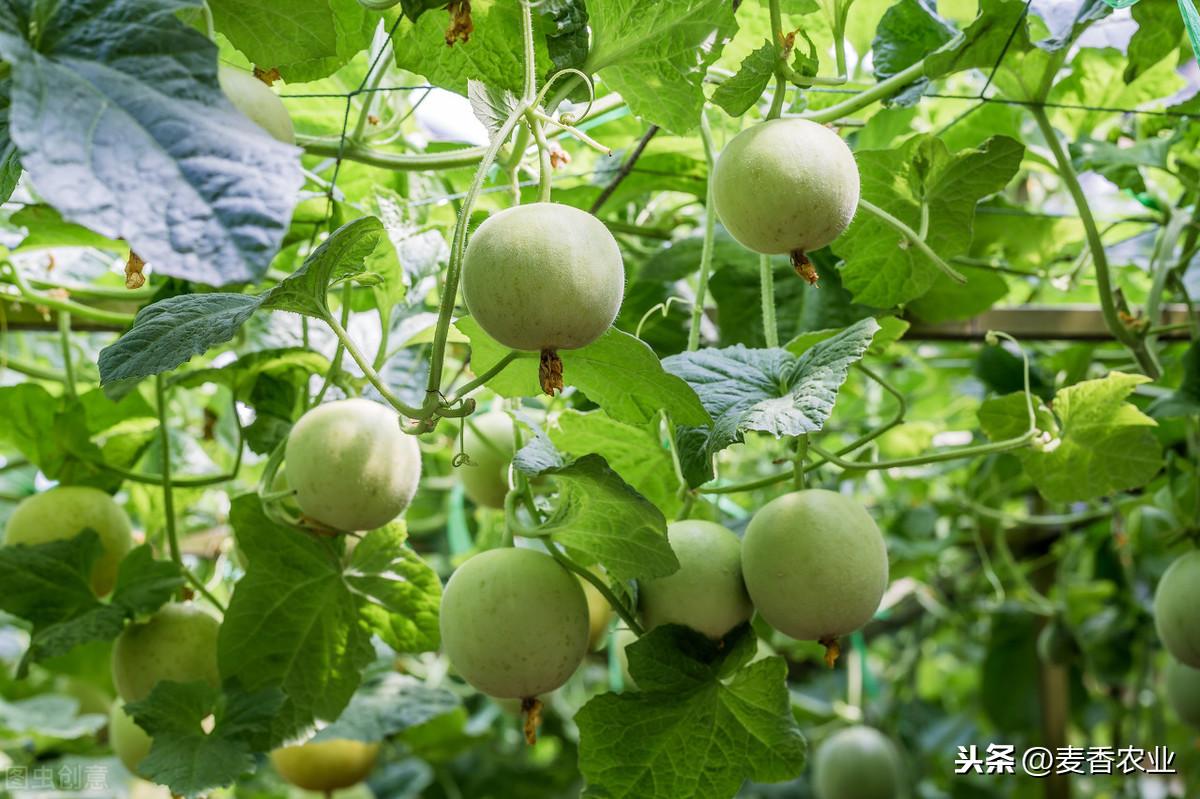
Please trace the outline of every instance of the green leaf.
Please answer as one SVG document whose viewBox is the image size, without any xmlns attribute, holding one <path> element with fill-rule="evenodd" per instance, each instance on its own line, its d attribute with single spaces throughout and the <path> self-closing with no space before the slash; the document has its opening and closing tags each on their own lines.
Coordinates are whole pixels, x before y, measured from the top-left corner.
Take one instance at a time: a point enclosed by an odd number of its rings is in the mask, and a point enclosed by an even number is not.
<svg viewBox="0 0 1200 799">
<path fill-rule="evenodd" d="M 1024 146 L 1008 137 L 995 136 L 978 149 L 950 154 L 943 142 L 930 134 L 912 138 L 896 149 L 855 153 L 861 176 L 863 197 L 918 231 L 922 228 L 923 208 L 928 219 L 926 242 L 943 260 L 965 253 L 970 245 L 976 205 L 980 199 L 1002 190 L 1015 175 L 1024 156 Z M 841 270 L 842 281 L 857 302 L 885 309 L 918 298 L 933 286 L 941 271 L 895 229 L 872 214 L 860 211 L 848 230 L 832 246 L 844 260 Z"/>
<path fill-rule="evenodd" d="M 123 609 L 128 618 L 148 616 L 170 601 L 177 590 L 185 584 L 185 579 L 178 565 L 172 561 L 154 560 L 151 545 L 145 544 L 134 548 L 120 562 L 111 604 Z"/>
<path fill-rule="evenodd" d="M 614 419 L 632 424 L 645 424 L 665 410 L 677 424 L 699 425 L 709 422 L 708 414 L 693 391 L 680 379 L 664 371 L 662 365 L 651 349 L 637 338 L 611 327 L 597 341 L 581 349 L 560 351 L 566 385 L 577 388 L 599 405 Z M 537 358 L 521 358 L 511 364 L 488 384 L 488 388 L 502 396 L 511 397 L 535 396 L 540 393 Z M 455 326 L 472 341 L 472 369 L 477 373 L 485 372 L 510 351 L 489 337 L 470 316 L 456 320 Z M 631 383 L 639 386 L 636 392 L 626 390 Z"/>
<path fill-rule="evenodd" d="M 239 546 L 249 560 L 246 575 L 237 583 L 221 628 L 217 653 L 223 678 L 235 680 L 250 692 L 279 685 L 287 696 L 272 729 L 276 740 L 281 740 L 311 724 L 314 719 L 334 720 L 341 714 L 360 683 L 362 670 L 373 660 L 372 631 L 397 645 L 424 648 L 436 645 L 436 610 L 440 588 L 435 575 L 407 550 L 402 549 L 403 535 L 397 528 L 383 528 L 368 535 L 360 544 L 348 568 L 343 567 L 339 546 L 334 541 L 275 523 L 264 514 L 258 495 L 250 494 L 235 498 L 229 515 Z"/>
<path fill-rule="evenodd" d="M 586 60 L 589 45 L 588 24 L 588 13 L 584 0 L 544 0 L 532 9 L 538 15 L 540 27 L 544 29 L 549 56 L 555 71 L 571 68 L 581 68 Z M 571 99 L 586 99 L 586 90 L 579 96 Z"/>
<path fill-rule="evenodd" d="M 1112 372 L 1105 378 L 1080 382 L 1057 392 L 1052 404 L 1053 414 L 1039 400 L 1035 400 L 1041 436 L 1037 446 L 1020 450 L 1016 453 L 1040 494 L 1049 501 L 1064 502 L 1088 500 L 1139 487 L 1149 482 L 1163 466 L 1161 446 L 1153 432 L 1156 423 L 1126 400 L 1136 386 L 1150 381 L 1146 376 Z M 991 440 L 1015 438 L 1028 429 L 1028 416 L 1023 394 L 1012 394 L 986 401 L 979 410 L 980 426 Z"/>
<path fill-rule="evenodd" d="M 0 202 L 7 202 L 18 184 L 22 171 L 18 150 L 11 137 L 9 121 L 9 115 L 11 104 L 11 81 L 3 78 L 0 82 Z"/>
<path fill-rule="evenodd" d="M 217 30 L 253 63 L 266 69 L 276 68 L 288 83 L 312 81 L 332 74 L 370 44 L 372 33 L 379 22 L 379 15 L 369 11 L 355 0 L 209 0 Z"/>
<path fill-rule="evenodd" d="M 49 205 L 31 204 L 21 208 L 10 217 L 10 223 L 27 229 L 27 235 L 14 250 L 19 251 L 60 247 L 92 247 L 109 250 L 120 251 L 127 250 L 127 245 L 93 232 L 85 227 L 65 221 L 59 212 Z"/>
<path fill-rule="evenodd" d="M 102 450 L 92 438 L 125 420 L 146 416 L 147 404 L 139 398 L 131 396 L 116 404 L 91 391 L 77 399 L 53 396 L 38 384 L 26 383 L 14 386 L 0 387 L 0 416 L 8 423 L 0 427 L 0 440 L 18 451 L 38 467 L 50 479 L 73 485 L 90 485 L 109 492 L 115 491 L 122 482 L 121 476 L 102 465 L 106 459 L 115 465 L 130 467 L 141 451 L 136 445 L 123 461 L 109 450 Z M 108 437 L 108 444 L 135 442 L 144 436 L 131 433 L 128 438 L 119 435 Z"/>
<path fill-rule="evenodd" d="M 557 416 L 548 434 L 557 449 L 577 457 L 592 453 L 598 454 L 628 483 L 640 494 L 655 504 L 667 517 L 674 518 L 681 505 L 678 480 L 675 476 L 671 453 L 663 444 L 658 433 L 658 423 L 652 422 L 648 425 L 629 425 L 597 412 L 584 413 L 568 409 Z"/>
<path fill-rule="evenodd" d="M 1009 284 L 1002 274 L 995 270 L 981 269 L 963 269 L 968 282 L 961 285 L 942 273 L 938 275 L 929 290 L 905 307 L 912 317 L 931 323 L 970 318 L 982 313 L 1007 296 L 1009 289 Z"/>
<path fill-rule="evenodd" d="M 495 139 L 505 122 L 520 102 L 511 90 L 503 89 L 495 89 L 478 80 L 467 80 L 467 94 L 474 116 L 487 128 L 490 138 Z"/>
<path fill-rule="evenodd" d="M 1030 614 L 1003 610 L 991 615 L 991 629 L 981 669 L 979 693 L 982 707 L 988 718 L 1004 733 L 1017 734 L 1037 727 L 1043 717 L 1039 699 L 1039 666 L 1034 619 Z"/>
<path fill-rule="evenodd" d="M 405 730 L 456 710 L 462 705 L 457 696 L 447 689 L 430 687 L 412 677 L 387 671 L 381 678 L 361 687 L 336 723 L 323 728 L 313 740 L 347 739 L 368 742 L 376 742 L 387 739 Z"/>
<path fill-rule="evenodd" d="M 122 238 L 159 273 L 215 285 L 260 278 L 278 250 L 303 180 L 296 148 L 277 142 L 234 108 L 217 84 L 217 47 L 202 34 L 177 18 L 176 13 L 192 5 L 188 0 L 14 0 L 0 7 L 0 55 L 12 68 L 10 132 L 38 195 L 57 208 L 65 218 L 111 238 Z"/>
<path fill-rule="evenodd" d="M 677 134 L 684 134 L 696 128 L 705 98 L 701 87 L 708 67 L 719 57 L 725 42 L 738 29 L 731 4 L 723 0 L 659 0 L 649 3 L 638 0 L 590 0 L 587 4 L 593 38 L 592 48 L 584 67 L 585 73 L 596 73 L 627 102 L 634 114 Z"/>
<path fill-rule="evenodd" d="M 880 22 L 872 46 L 872 58 L 876 77 L 881 80 L 900 72 L 942 47 L 954 37 L 955 31 L 946 20 L 942 19 L 928 0 L 902 0 L 887 10 Z M 910 104 L 919 98 L 928 81 L 920 81 L 900 95 L 905 99 L 899 104 Z"/>
<path fill-rule="evenodd" d="M 873 314 L 873 309 L 855 304 L 843 286 L 832 257 L 824 250 L 813 256 L 812 260 L 820 278 L 819 289 L 815 290 L 797 275 L 787 256 L 771 257 L 774 279 L 777 333 L 781 340 L 794 336 L 803 331 L 840 328 Z M 720 243 L 714 247 L 713 271 L 710 280 L 709 289 L 717 307 L 721 346 L 741 343 L 752 348 L 766 347 L 761 307 L 761 280 L 758 256 L 733 242 L 726 236 L 720 236 L 717 242 L 728 241 L 735 252 L 724 258 L 715 257 L 727 251 Z"/>
<path fill-rule="evenodd" d="M 1143 72 L 1176 53 L 1182 42 L 1184 31 L 1183 21 L 1177 4 L 1145 2 L 1134 5 L 1130 14 L 1139 27 L 1129 41 L 1126 52 L 1127 64 L 1123 76 L 1126 83 L 1132 82 Z"/>
<path fill-rule="evenodd" d="M 1182 356 L 1183 374 L 1180 386 L 1170 395 L 1157 400 L 1148 407 L 1148 413 L 1155 418 L 1169 418 L 1200 415 L 1200 343 L 1192 343 Z"/>
<path fill-rule="evenodd" d="M 712 95 L 711 101 L 722 108 L 728 114 L 735 117 L 743 115 L 759 100 L 773 76 L 780 54 L 780 48 L 768 40 L 744 59 L 735 75 L 719 85 Z"/>
<path fill-rule="evenodd" d="M 422 652 L 436 650 L 440 643 L 438 614 L 441 595 L 441 583 L 436 573 L 411 549 L 403 546 L 407 537 L 402 524 L 393 523 L 367 534 L 355 548 L 350 565 L 344 573 L 345 583 L 360 601 L 362 614 L 367 623 L 389 646 L 400 652 Z"/>
<path fill-rule="evenodd" d="M 73 697 L 48 694 L 44 694 L 10 702 L 0 698 L 0 730 L 15 736 L 35 735 L 39 738 L 48 738 L 62 740 L 73 740 L 93 735 L 105 726 L 107 719 L 101 714 L 79 714 L 79 700 Z"/>
<path fill-rule="evenodd" d="M 203 682 L 183 684 L 164 680 L 158 683 L 144 700 L 126 705 L 126 710 L 153 739 L 150 752 L 139 766 L 139 772 L 154 781 L 167 786 L 174 795 L 195 797 L 228 784 L 255 767 L 255 752 L 260 750 L 273 720 L 283 702 L 283 696 L 276 688 L 249 694 L 238 691 L 219 692 Z M 205 732 L 202 723 L 211 715 L 216 720 L 211 732 Z"/>
<path fill-rule="evenodd" d="M 385 236 L 383 224 L 376 217 L 362 217 L 340 227 L 307 258 L 298 270 L 262 296 L 262 308 L 289 311 L 320 319 L 328 315 L 327 294 L 331 286 L 365 271 L 367 262 Z"/>
<path fill-rule="evenodd" d="M 401 68 L 425 77 L 431 84 L 463 95 L 467 93 L 467 76 L 496 88 L 521 93 L 524 84 L 523 41 L 520 5 L 496 0 L 474 0 L 469 7 L 475 28 L 468 41 L 458 41 L 448 46 L 445 37 L 450 18 L 443 12 L 421 14 L 412 26 L 402 25 L 392 38 L 396 64 Z M 551 65 L 545 37 L 538 35 L 545 23 L 541 15 L 535 13 L 535 58 L 538 74 L 545 74 Z"/>
<path fill-rule="evenodd" d="M 261 295 L 226 293 L 187 294 L 170 297 L 142 308 L 136 316 L 132 327 L 116 342 L 101 351 L 98 362 L 102 385 L 113 385 L 166 372 L 217 345 L 232 340 L 244 323 L 260 308 L 290 311 L 317 318 L 324 318 L 328 313 L 326 294 L 332 284 L 361 273 L 384 234 L 382 224 L 375 217 L 362 217 L 339 228 L 307 258 L 299 269 L 279 284 Z"/>
<path fill-rule="evenodd" d="M 580 768 L 589 786 L 583 796 L 611 799 L 674 799 L 685 796 L 697 799 L 724 799 L 735 794 L 747 778 L 766 783 L 793 779 L 803 770 L 807 744 L 792 714 L 786 681 L 787 667 L 783 658 L 771 657 L 746 665 L 754 653 L 754 635 L 745 635 L 725 652 L 682 627 L 666 626 L 655 629 L 628 647 L 630 673 L 643 691 L 603 694 L 590 700 L 575 717 L 580 730 Z"/>
<path fill-rule="evenodd" d="M 232 340 L 245 322 L 263 304 L 260 296 L 219 292 L 215 293 L 177 295 L 148 305 L 138 311 L 132 327 L 114 343 L 101 350 L 98 361 L 102 386 L 109 386 L 125 381 L 135 381 L 171 370 L 215 346 Z"/>
<path fill-rule="evenodd" d="M 782 349 L 751 350 L 740 345 L 723 349 L 706 349 L 673 356 L 664 360 L 664 368 L 683 378 L 696 390 L 715 422 L 707 431 L 704 456 L 708 461 L 719 451 L 743 439 L 744 432 L 749 430 L 769 433 L 776 436 L 796 436 L 821 430 L 831 412 L 839 390 L 852 364 L 862 358 L 880 325 L 872 318 L 867 318 L 810 347 L 799 358 Z"/>
<path fill-rule="evenodd" d="M 1006 52 L 1021 52 L 1032 47 L 1024 19 L 1028 4 L 1023 0 L 990 0 L 980 4 L 978 17 L 963 31 L 963 37 L 927 57 L 925 61 L 925 75 L 931 79 L 973 68 L 983 68 L 992 69 Z"/>
<path fill-rule="evenodd" d="M 153 612 L 167 602 L 184 580 L 175 563 L 153 560 L 150 545 L 143 545 L 130 552 L 119 565 L 116 585 L 110 605 L 100 602 L 92 592 L 90 580 L 93 565 L 103 551 L 98 535 L 89 529 L 74 538 L 50 541 L 36 546 L 14 545 L 0 547 L 0 583 L 6 587 L 0 594 L 0 609 L 31 622 L 33 630 L 30 646 L 19 666 L 19 675 L 23 676 L 31 663 L 62 655 L 79 645 L 96 640 L 112 640 L 120 633 L 127 619 Z"/>
<path fill-rule="evenodd" d="M 618 580 L 642 579 L 668 575 L 680 567 L 666 537 L 666 521 L 661 511 L 630 487 L 599 455 L 589 454 L 570 464 L 542 472 L 554 479 L 558 492 L 557 504 L 547 522 L 536 529 L 536 534 L 552 536 L 575 553 L 582 565 L 601 564 L 612 577 Z"/>
</svg>

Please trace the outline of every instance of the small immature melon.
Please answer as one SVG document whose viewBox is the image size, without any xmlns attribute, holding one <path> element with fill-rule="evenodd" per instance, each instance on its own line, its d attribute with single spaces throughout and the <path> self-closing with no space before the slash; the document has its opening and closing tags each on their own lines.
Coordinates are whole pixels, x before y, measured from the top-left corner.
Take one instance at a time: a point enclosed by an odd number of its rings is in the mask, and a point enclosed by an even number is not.
<svg viewBox="0 0 1200 799">
<path fill-rule="evenodd" d="M 328 793 L 355 785 L 365 780 L 375 766 L 381 746 L 377 743 L 369 743 L 347 739 L 331 739 L 322 741 L 282 747 L 272 751 L 270 757 L 274 768 L 285 781 L 305 790 Z"/>
<path fill-rule="evenodd" d="M 74 538 L 89 528 L 98 534 L 103 552 L 92 568 L 91 588 L 98 597 L 111 592 L 115 582 L 119 563 L 132 547 L 131 522 L 122 508 L 106 493 L 96 488 L 81 486 L 58 486 L 24 500 L 15 508 L 6 525 L 4 543 L 8 545 L 36 545 L 56 540 Z"/>
<path fill-rule="evenodd" d="M 1200 668 L 1200 606 L 1200 550 L 1194 550 L 1176 559 L 1168 568 L 1159 582 L 1154 599 L 1154 614 L 1158 634 L 1166 648 L 1178 661 L 1194 668 Z"/>
<path fill-rule="evenodd" d="M 873 728 L 862 726 L 855 726 L 838 731 L 822 743 L 814 759 L 813 788 L 818 799 L 898 799 L 905 794 L 902 761 L 898 751 L 890 739 Z"/>
<path fill-rule="evenodd" d="M 463 448 L 473 463 L 458 468 L 466 496 L 477 505 L 494 508 L 503 508 L 508 489 L 508 472 L 514 453 L 513 419 L 500 410 L 466 418 L 466 428 L 463 434 Z"/>
<path fill-rule="evenodd" d="M 556 351 L 580 348 L 595 341 L 613 324 L 623 298 L 624 274 L 622 257 L 616 241 L 604 225 L 592 215 L 570 206 L 551 203 L 534 203 L 510 208 L 492 215 L 475 231 L 466 249 L 462 270 L 463 295 L 470 313 L 487 334 L 510 349 L 543 352 L 542 385 L 547 394 L 561 388 L 561 364 Z"/>
<path fill-rule="evenodd" d="M 1200 670 L 1178 662 L 1174 658 L 1168 657 L 1165 680 L 1168 703 L 1182 721 L 1190 726 L 1200 729 Z"/>
<path fill-rule="evenodd" d="M 421 472 L 420 450 L 416 438 L 401 429 L 399 416 L 391 409 L 375 402 L 357 398 L 326 403 L 306 412 L 291 430 L 285 448 L 286 481 L 295 491 L 295 501 L 306 516 L 335 530 L 348 531 L 371 530 L 388 524 L 407 508 L 416 492 Z"/>
<path fill-rule="evenodd" d="M 280 97 L 267 85 L 250 73 L 221 63 L 218 68 L 218 78 L 221 89 L 236 109 L 266 131 L 270 136 L 283 143 L 294 144 L 295 136 L 293 123 Z"/>
<path fill-rule="evenodd" d="M 744 536 L 742 551 L 743 572 L 749 595 L 765 621 L 783 633 L 797 639 L 830 642 L 861 627 L 873 617 L 888 583 L 888 565 L 885 541 L 870 514 L 859 503 L 834 491 L 811 489 L 786 494 L 767 503 L 754 514 Z"/>
<path fill-rule="evenodd" d="M 127 769 L 136 775 L 139 764 L 149 753 L 153 742 L 151 737 L 125 710 L 120 701 L 113 702 L 109 715 L 108 735 L 110 746 Z"/>
<path fill-rule="evenodd" d="M 172 603 L 164 606 L 146 622 L 131 624 L 116 639 L 112 653 L 112 674 L 118 694 L 126 702 L 140 701 L 149 695 L 159 681 L 169 681 L 181 683 L 204 682 L 215 688 L 221 684 L 217 661 L 217 644 L 220 622 L 197 605 L 190 603 Z"/>
<path fill-rule="evenodd" d="M 825 126 L 801 119 L 777 119 L 758 124 L 739 133 L 723 150 L 713 170 L 713 198 L 717 215 L 730 234 L 746 248 L 765 254 L 791 254 L 798 267 L 808 263 L 803 254 L 822 248 L 839 236 L 850 224 L 859 202 L 859 173 L 852 151 L 838 135 Z"/>
<path fill-rule="evenodd" d="M 458 673 L 476 689 L 494 698 L 531 699 L 560 687 L 576 669 L 587 652 L 589 640 L 588 603 L 577 579 L 550 556 L 536 551 L 511 547 L 486 551 L 471 557 L 451 575 L 442 597 L 440 624 L 444 650 Z"/>
<path fill-rule="evenodd" d="M 587 603 L 589 622 L 589 651 L 594 651 L 602 647 L 609 637 L 609 631 L 614 612 L 608 601 L 595 586 L 582 578 L 578 578 L 585 595 Z"/>
<path fill-rule="evenodd" d="M 665 577 L 640 581 L 638 601 L 647 630 L 670 622 L 687 626 L 715 640 L 721 638 L 732 629 L 750 618 L 754 610 L 743 579 L 741 559 L 741 542 L 733 532 L 716 523 L 700 520 L 687 520 L 668 524 L 668 540 L 680 564 L 679 570 Z"/>
</svg>

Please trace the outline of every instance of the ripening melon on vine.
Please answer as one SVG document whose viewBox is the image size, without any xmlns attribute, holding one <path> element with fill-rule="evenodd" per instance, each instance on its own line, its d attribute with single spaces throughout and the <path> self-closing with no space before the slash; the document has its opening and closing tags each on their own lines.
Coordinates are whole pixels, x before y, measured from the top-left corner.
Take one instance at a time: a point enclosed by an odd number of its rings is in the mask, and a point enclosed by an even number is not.
<svg viewBox="0 0 1200 799">
<path fill-rule="evenodd" d="M 1169 705 L 1183 722 L 1200 730 L 1200 670 L 1179 662 L 1169 656 L 1165 672 L 1166 696 Z"/>
<path fill-rule="evenodd" d="M 813 763 L 813 788 L 817 799 L 900 799 L 906 794 L 901 756 L 894 743 L 882 733 L 870 727 L 859 725 L 840 730 L 824 741 L 817 750 Z"/>
<path fill-rule="evenodd" d="M 308 519 L 338 531 L 367 531 L 386 525 L 405 511 L 416 493 L 421 473 L 421 456 L 416 437 L 403 432 L 398 414 L 389 407 L 366 399 L 356 398 L 325 403 L 306 412 L 290 431 L 285 447 L 286 484 L 295 491 L 294 501 Z"/>
<path fill-rule="evenodd" d="M 862 627 L 874 616 L 888 583 L 888 560 L 885 542 L 874 520 L 863 506 L 842 494 L 822 489 L 809 489 L 786 494 L 767 503 L 752 516 L 742 543 L 742 569 L 749 595 L 762 618 L 774 628 L 795 639 L 819 641 L 826 646 L 830 665 L 837 655 L 837 639 Z"/>
<path fill-rule="evenodd" d="M 574 207 L 552 203 L 534 203 L 510 208 L 490 216 L 475 232 L 467 245 L 462 268 L 462 285 L 465 302 L 473 318 L 488 335 L 510 349 L 541 352 L 540 383 L 548 395 L 562 388 L 562 365 L 557 351 L 576 349 L 592 343 L 611 327 L 624 295 L 624 267 L 620 250 L 610 231 L 596 217 Z"/>
<path fill-rule="evenodd" d="M 789 254 L 797 270 L 812 284 L 817 277 L 806 255 L 829 244 L 848 228 L 858 206 L 860 191 L 859 173 L 852 151 L 833 130 L 810 121 L 795 118 L 770 120 L 742 131 L 724 148 L 712 172 L 715 213 L 733 238 L 749 249 L 762 254 Z"/>
<path fill-rule="evenodd" d="M 458 468 L 465 494 L 474 504 L 498 509 L 503 507 L 509 489 L 508 472 L 515 450 L 513 419 L 503 411 L 493 411 L 466 418 L 463 434 L 463 450 L 472 462 Z"/>
<path fill-rule="evenodd" d="M 754 610 L 743 580 L 741 558 L 741 542 L 735 533 L 716 523 L 700 520 L 687 520 L 670 523 L 667 530 L 669 543 L 680 564 L 679 570 L 669 575 L 639 582 L 639 605 L 647 630 L 665 624 L 680 624 L 691 628 L 713 639 L 720 639 L 736 626 L 750 619 Z"/>
<path fill-rule="evenodd" d="M 122 703 L 118 700 L 113 703 L 109 714 L 108 733 L 109 744 L 124 766 L 132 773 L 136 774 L 139 765 L 149 753 L 153 742 L 151 736 L 126 712 Z"/>
<path fill-rule="evenodd" d="M 442 595 L 440 622 L 443 647 L 453 667 L 472 686 L 491 697 L 503 699 L 532 699 L 560 687 L 572 675 L 587 653 L 590 634 L 588 602 L 577 578 L 550 556 L 533 550 L 508 547 L 483 552 L 470 558 L 453 573 Z"/>
<path fill-rule="evenodd" d="M 166 681 L 181 683 L 204 682 L 214 688 L 221 684 L 217 660 L 217 642 L 221 622 L 193 603 L 172 603 L 164 606 L 145 622 L 131 624 L 117 637 L 112 650 L 112 676 L 119 695 L 126 703 L 144 700 L 159 682 Z"/>
<path fill-rule="evenodd" d="M 84 486 L 58 486 L 20 501 L 7 522 L 4 533 L 4 544 L 34 546 L 56 540 L 71 539 L 90 529 L 98 535 L 102 552 L 91 568 L 90 587 L 97 596 L 107 595 L 115 584 L 119 563 L 132 547 L 131 523 L 124 510 L 106 493 L 96 488 Z"/>
<path fill-rule="evenodd" d="M 266 84 L 249 72 L 222 64 L 218 68 L 218 78 L 221 89 L 236 109 L 278 141 L 288 144 L 295 144 L 295 134 L 292 120 L 279 96 Z"/>
<path fill-rule="evenodd" d="M 1159 637 L 1172 656 L 1182 663 L 1195 668 L 1200 668 L 1200 566 L 1200 550 L 1194 550 L 1175 560 L 1164 573 L 1157 587 L 1154 600 L 1154 616 Z"/>
<path fill-rule="evenodd" d="M 302 789 L 331 795 L 333 791 L 354 786 L 366 779 L 375 767 L 381 747 L 380 743 L 334 738 L 277 748 L 271 752 L 270 759 L 275 769 L 285 781 Z"/>
</svg>

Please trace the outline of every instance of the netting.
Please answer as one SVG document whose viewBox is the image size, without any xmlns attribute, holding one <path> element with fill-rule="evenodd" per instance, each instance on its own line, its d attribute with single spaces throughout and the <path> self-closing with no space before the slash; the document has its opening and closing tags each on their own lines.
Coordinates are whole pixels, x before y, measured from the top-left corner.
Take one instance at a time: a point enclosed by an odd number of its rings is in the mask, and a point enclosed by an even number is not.
<svg viewBox="0 0 1200 799">
<path fill-rule="evenodd" d="M 940 132 L 962 121 L 982 107 L 991 105 L 1149 117 L 1157 117 L 1187 120 L 1194 116 L 1193 112 L 1169 108 L 1131 107 L 1048 101 L 1038 102 L 1008 97 L 994 90 L 995 80 L 1028 16 L 1033 0 L 1026 1 L 991 68 L 980 71 L 987 75 L 978 93 L 937 91 L 928 86 L 916 102 L 932 99 L 972 103 L 969 107 L 946 124 Z M 319 92 L 282 94 L 284 100 L 340 99 L 345 102 L 341 130 L 327 139 L 336 147 L 326 147 L 334 161 L 333 172 L 325 191 L 327 205 L 324 223 L 314 225 L 310 249 L 323 229 L 327 228 L 332 215 L 342 163 L 351 157 L 347 149 L 352 145 L 351 128 L 355 100 L 366 95 L 406 92 L 421 94 L 409 107 L 404 119 L 413 114 L 437 87 L 429 82 L 377 87 L 369 84 L 388 48 L 380 48 L 373 57 L 359 85 L 348 93 Z M 605 167 L 559 173 L 557 179 L 565 181 L 594 179 L 597 175 L 609 174 L 613 177 L 603 188 L 596 205 L 602 204 L 624 178 L 631 174 L 678 178 L 680 174 L 638 166 L 637 160 L 658 128 L 650 125 L 646 135 L 632 145 L 618 168 Z M 814 94 L 853 96 L 870 87 L 814 86 L 804 90 Z M 437 197 L 411 199 L 408 206 L 413 207 L 464 199 L 466 191 L 446 193 Z M 1197 31 L 1194 27 L 1196 12 L 1190 0 L 1180 0 L 1180 6 L 1189 35 L 1195 40 Z M 514 184 L 484 187 L 481 194 L 511 191 Z M 1105 0 L 1113 8 L 1126 8 L 1138 0 Z M 519 189 L 537 186 L 537 178 L 517 181 L 515 186 Z M 391 40 L 403 18 L 398 18 L 386 33 Z"/>
</svg>

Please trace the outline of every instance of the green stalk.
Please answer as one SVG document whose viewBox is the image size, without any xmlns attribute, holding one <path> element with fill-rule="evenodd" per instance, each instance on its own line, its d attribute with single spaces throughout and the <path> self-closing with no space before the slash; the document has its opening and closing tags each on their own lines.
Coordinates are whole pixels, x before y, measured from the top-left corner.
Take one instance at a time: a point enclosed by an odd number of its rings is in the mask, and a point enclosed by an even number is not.
<svg viewBox="0 0 1200 799">
<path fill-rule="evenodd" d="M 1058 169 L 1059 175 L 1076 205 L 1080 220 L 1084 227 L 1089 250 L 1094 265 L 1102 313 L 1107 326 L 1114 337 L 1131 351 L 1144 373 L 1153 379 L 1158 379 L 1160 371 L 1154 358 L 1145 347 L 1143 342 L 1121 322 L 1115 304 L 1115 298 L 1106 251 L 1088 202 L 1068 155 L 1042 106 L 1034 105 L 1030 110 L 1050 150 Z"/>
<path fill-rule="evenodd" d="M 162 463 L 161 484 L 163 495 L 165 530 L 167 535 L 170 556 L 186 579 L 204 596 L 224 613 L 224 606 L 209 592 L 207 588 L 184 564 L 178 540 L 173 492 L 173 486 L 170 461 L 170 448 L 165 379 L 160 374 L 155 376 L 156 407 L 159 425 L 159 437 Z"/>
<path fill-rule="evenodd" d="M 705 152 L 708 175 L 706 183 L 705 216 L 704 238 L 702 243 L 701 260 L 695 301 L 692 308 L 687 347 L 688 352 L 698 350 L 700 327 L 705 302 L 713 255 L 716 218 L 714 203 L 714 190 L 712 176 L 716 159 L 715 148 L 707 116 L 702 109 L 700 130 Z"/>
<path fill-rule="evenodd" d="M 775 299 L 773 270 L 770 260 L 770 256 L 764 254 L 759 256 L 760 288 L 761 308 L 764 332 L 765 344 L 767 348 L 775 348 L 779 347 L 778 332 L 775 310 Z"/>
<path fill-rule="evenodd" d="M 425 410 L 407 405 L 397 397 L 385 383 L 363 354 L 353 342 L 345 328 L 332 315 L 327 313 L 324 320 L 333 331 L 345 349 L 360 368 L 368 381 L 390 405 L 402 414 L 411 418 L 422 419 L 428 418 L 429 414 Z"/>
<path fill-rule="evenodd" d="M 522 102 L 513 110 L 497 132 L 479 164 L 473 181 L 465 197 L 456 222 L 449 261 L 435 330 L 429 377 L 427 385 L 428 395 L 435 400 L 440 389 L 444 364 L 444 356 L 449 327 L 457 300 L 458 288 L 467 233 L 471 211 L 481 191 L 489 170 L 504 143 L 512 133 L 526 110 L 526 105 Z"/>
<path fill-rule="evenodd" d="M 62 299 L 34 291 L 25 280 L 15 265 L 5 262 L 7 272 L 11 275 L 13 283 L 21 293 L 20 297 L 5 295 L 3 299 L 44 307 L 101 323 L 125 326 L 132 324 L 135 315 L 124 313 L 101 310 L 66 299 Z"/>
<path fill-rule="evenodd" d="M 534 353 L 526 353 L 518 351 L 510 351 L 503 358 L 490 368 L 472 380 L 462 385 L 448 402 L 453 402 L 480 388 L 500 373 L 515 360 L 524 357 L 534 357 Z"/>
<path fill-rule="evenodd" d="M 565 568 L 573 572 L 593 585 L 609 603 L 618 615 L 634 634 L 640 637 L 645 634 L 645 630 L 637 620 L 635 616 L 614 594 L 602 578 L 576 563 L 565 555 L 555 542 L 548 537 L 543 539 L 546 546 L 551 555 Z"/>
<path fill-rule="evenodd" d="M 898 232 L 909 242 L 915 246 L 941 271 L 948 277 L 958 283 L 963 284 L 967 282 L 965 277 L 946 263 L 936 252 L 932 250 L 919 234 L 901 220 L 875 205 L 864 198 L 860 198 L 859 206 L 890 226 Z"/>
<path fill-rule="evenodd" d="M 30 363 L 2 354 L 0 358 L 0 371 L 8 369 L 35 379 L 63 383 L 67 383 L 69 379 L 67 375 Z"/>
<path fill-rule="evenodd" d="M 309 407 L 319 406 L 332 383 L 335 375 L 340 371 L 345 351 L 345 344 L 340 337 L 334 354 L 324 378 L 322 386 L 312 401 Z M 349 324 L 351 306 L 351 296 L 352 286 L 348 280 L 343 286 L 340 324 L 344 330 Z M 373 362 L 372 367 L 377 370 L 382 368 L 382 364 L 377 365 Z"/>
<path fill-rule="evenodd" d="M 539 183 L 538 202 L 545 203 L 550 201 L 552 184 L 552 168 L 550 156 L 550 148 L 541 124 L 530 108 L 525 111 L 525 121 L 533 136 L 538 149 L 539 161 Z"/>
<path fill-rule="evenodd" d="M 63 361 L 65 394 L 70 399 L 75 399 L 77 396 L 72 355 L 70 343 L 71 323 L 71 317 L 69 313 L 61 312 L 57 316 L 57 324 L 60 340 Z"/>
<path fill-rule="evenodd" d="M 924 75 L 924 58 L 899 72 L 852 97 L 838 104 L 798 115 L 801 118 L 823 124 L 833 122 L 862 110 L 875 102 L 894 95 Z"/>
<path fill-rule="evenodd" d="M 476 165 L 483 159 L 489 148 L 485 147 L 472 147 L 443 152 L 409 153 L 395 153 L 376 150 L 359 144 L 347 143 L 343 149 L 341 137 L 321 137 L 298 134 L 296 138 L 297 145 L 311 155 L 334 158 L 340 158 L 394 171 L 439 171 Z"/>
</svg>

